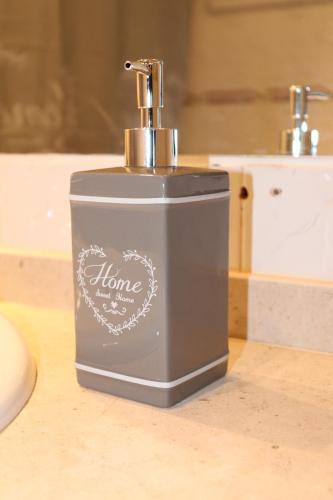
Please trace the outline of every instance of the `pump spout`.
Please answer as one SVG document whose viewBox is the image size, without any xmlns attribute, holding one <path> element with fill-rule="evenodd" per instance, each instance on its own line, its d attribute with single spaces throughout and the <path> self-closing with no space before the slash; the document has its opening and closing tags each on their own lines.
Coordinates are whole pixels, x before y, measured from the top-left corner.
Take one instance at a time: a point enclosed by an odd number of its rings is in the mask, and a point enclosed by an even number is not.
<svg viewBox="0 0 333 500">
<path fill-rule="evenodd" d="M 141 115 L 141 128 L 161 128 L 161 109 L 163 106 L 163 62 L 153 59 L 141 59 L 136 61 L 126 61 L 124 65 L 125 70 L 130 71 L 135 71 L 137 74 L 137 100 Z"/>
</svg>

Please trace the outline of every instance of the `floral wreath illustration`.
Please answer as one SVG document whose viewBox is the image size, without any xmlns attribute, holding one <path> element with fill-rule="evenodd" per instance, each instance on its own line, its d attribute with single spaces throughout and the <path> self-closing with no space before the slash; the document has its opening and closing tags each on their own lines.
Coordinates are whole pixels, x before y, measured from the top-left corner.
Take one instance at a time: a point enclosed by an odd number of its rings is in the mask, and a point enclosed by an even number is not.
<svg viewBox="0 0 333 500">
<path fill-rule="evenodd" d="M 101 325 L 106 327 L 111 334 L 116 335 L 120 335 L 126 330 L 130 330 L 138 324 L 140 318 L 145 317 L 150 310 L 153 297 L 156 296 L 158 288 L 157 281 L 154 276 L 155 267 L 153 267 L 152 261 L 146 256 L 139 255 L 136 250 L 125 250 L 122 255 L 125 262 L 128 262 L 132 260 L 140 262 L 145 268 L 148 275 L 148 281 L 149 285 L 147 294 L 140 308 L 126 320 L 116 325 L 108 321 L 108 318 L 104 316 L 91 297 L 86 287 L 86 284 L 84 276 L 84 267 L 86 259 L 89 255 L 95 255 L 101 258 L 107 257 L 103 249 L 96 245 L 90 245 L 89 249 L 82 249 L 77 260 L 79 266 L 77 270 L 77 280 L 86 304 L 92 309 L 94 317 Z"/>
</svg>

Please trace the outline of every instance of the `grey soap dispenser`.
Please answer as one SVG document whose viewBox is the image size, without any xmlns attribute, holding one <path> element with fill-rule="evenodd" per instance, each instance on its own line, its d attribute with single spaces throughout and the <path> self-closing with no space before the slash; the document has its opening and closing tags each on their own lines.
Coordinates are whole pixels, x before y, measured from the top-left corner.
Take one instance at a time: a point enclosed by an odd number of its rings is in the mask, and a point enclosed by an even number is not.
<svg viewBox="0 0 333 500">
<path fill-rule="evenodd" d="M 319 91 L 314 91 L 308 86 L 293 85 L 289 87 L 290 97 L 290 108 L 292 123 L 292 129 L 281 130 L 280 145 L 280 153 L 297 157 L 304 155 L 316 155 L 319 141 L 319 131 L 315 129 L 310 129 L 308 123 L 308 100 L 327 100 L 331 97 L 327 93 Z"/>
<path fill-rule="evenodd" d="M 125 130 L 125 166 L 114 168 L 77 172 L 72 175 L 70 191 L 75 301 L 76 347 L 76 366 L 78 381 L 83 386 L 162 407 L 172 406 L 194 392 L 224 375 L 227 368 L 228 348 L 227 331 L 229 186 L 227 173 L 216 169 L 177 167 L 177 130 L 161 128 L 160 113 L 163 106 L 163 62 L 152 59 L 125 63 L 125 69 L 136 72 L 138 105 L 141 112 L 141 127 Z"/>
</svg>

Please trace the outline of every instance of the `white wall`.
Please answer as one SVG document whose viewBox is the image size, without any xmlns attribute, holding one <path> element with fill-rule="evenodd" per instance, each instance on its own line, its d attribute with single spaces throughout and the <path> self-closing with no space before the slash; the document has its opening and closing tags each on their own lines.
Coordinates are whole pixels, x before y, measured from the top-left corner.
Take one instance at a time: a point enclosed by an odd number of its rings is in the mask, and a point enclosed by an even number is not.
<svg viewBox="0 0 333 500">
<path fill-rule="evenodd" d="M 0 154 L 0 246 L 33 250 L 42 250 L 71 252 L 69 194 L 71 174 L 75 171 L 109 167 L 123 164 L 123 157 L 115 155 L 75 155 L 47 154 Z"/>
<path fill-rule="evenodd" d="M 230 268 L 236 271 L 274 275 L 292 276 L 310 279 L 333 280 L 333 157 L 303 158 L 297 159 L 282 157 L 210 156 L 210 164 L 230 171 L 232 196 L 230 226 Z M 239 195 L 241 186 L 247 188 L 248 198 L 242 200 Z"/>
</svg>

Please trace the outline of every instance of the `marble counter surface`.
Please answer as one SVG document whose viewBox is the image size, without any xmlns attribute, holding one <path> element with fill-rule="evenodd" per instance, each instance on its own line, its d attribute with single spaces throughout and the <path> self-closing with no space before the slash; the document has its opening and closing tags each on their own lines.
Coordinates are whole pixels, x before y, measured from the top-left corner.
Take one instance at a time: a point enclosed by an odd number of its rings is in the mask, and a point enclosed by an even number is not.
<svg viewBox="0 0 333 500">
<path fill-rule="evenodd" d="M 172 409 L 163 410 L 87 390 L 78 386 L 75 379 L 73 317 L 69 311 L 45 309 L 2 302 L 0 311 L 17 326 L 26 338 L 37 360 L 39 374 L 36 387 L 31 400 L 15 421 L 0 434 L 0 496 L 2 500 L 62 499 L 66 500 L 155 499 L 226 499 L 230 500 L 331 499 L 333 495 L 333 370 L 332 355 L 271 346 L 231 338 L 230 345 L 231 355 L 229 373 L 224 380 L 215 383 Z"/>
</svg>

